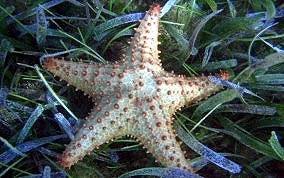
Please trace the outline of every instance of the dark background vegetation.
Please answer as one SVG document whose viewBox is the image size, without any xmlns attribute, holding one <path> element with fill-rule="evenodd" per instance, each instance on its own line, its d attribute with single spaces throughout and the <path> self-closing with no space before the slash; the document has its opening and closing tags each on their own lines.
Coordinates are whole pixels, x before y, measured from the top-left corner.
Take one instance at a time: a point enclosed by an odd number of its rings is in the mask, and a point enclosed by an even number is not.
<svg viewBox="0 0 284 178">
<path fill-rule="evenodd" d="M 54 99 L 53 94 L 59 96 L 71 111 L 79 118 L 84 118 L 92 108 L 92 101 L 71 86 L 67 87 L 65 81 L 59 81 L 40 67 L 43 56 L 52 54 L 69 59 L 100 62 L 102 58 L 108 61 L 117 60 L 126 48 L 133 28 L 137 23 L 138 17 L 130 14 L 147 11 L 153 1 L 120 1 L 72 0 L 68 1 L 54 0 L 0 0 L 0 143 L 0 177 L 46 176 L 57 177 L 71 176 L 76 177 L 115 177 L 137 169 L 160 166 L 137 142 L 126 137 L 118 138 L 112 142 L 104 145 L 69 170 L 62 171 L 56 163 L 56 156 L 64 150 L 64 145 L 70 141 L 64 134 L 69 132 L 61 128 L 67 125 L 62 123 L 62 119 L 71 123 L 70 129 L 76 127 L 76 122 L 64 108 Z M 222 69 L 229 71 L 230 79 L 235 85 L 228 83 L 227 88 L 214 98 L 186 107 L 175 115 L 176 120 L 187 132 L 201 143 L 230 159 L 242 167 L 242 172 L 233 174 L 211 163 L 202 165 L 200 161 L 206 160 L 184 143 L 183 148 L 196 165 L 202 167 L 197 173 L 205 177 L 284 177 L 284 152 L 281 146 L 283 141 L 284 111 L 283 99 L 284 69 L 283 41 L 284 31 L 284 10 L 282 1 L 270 0 L 200 0 L 192 1 L 184 0 L 176 3 L 162 18 L 159 41 L 163 66 L 168 71 L 174 70 L 176 74 L 195 75 L 215 73 Z M 50 92 L 43 83 L 38 73 L 42 73 L 45 79 L 56 93 Z M 202 122 L 197 123 L 220 102 L 222 104 Z M 132 23 L 126 23 L 121 16 L 129 13 Z M 172 1 L 154 1 L 162 6 Z M 118 21 L 108 21 L 116 17 Z M 220 13 L 211 14 L 221 9 Z"/>
</svg>

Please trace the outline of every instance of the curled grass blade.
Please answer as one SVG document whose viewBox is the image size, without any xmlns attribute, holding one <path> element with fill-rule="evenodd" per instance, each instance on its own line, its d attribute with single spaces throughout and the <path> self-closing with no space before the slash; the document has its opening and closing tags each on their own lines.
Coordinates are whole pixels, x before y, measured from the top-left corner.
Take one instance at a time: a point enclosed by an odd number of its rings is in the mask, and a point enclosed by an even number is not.
<svg viewBox="0 0 284 178">
<path fill-rule="evenodd" d="M 251 58 L 251 52 L 253 44 L 255 41 L 255 39 L 259 38 L 259 36 L 270 28 L 277 24 L 276 22 L 275 24 L 273 24 L 268 26 L 262 30 L 256 35 L 255 36 L 251 42 L 248 49 L 248 60 L 249 64 L 252 64 L 256 62 L 254 61 L 252 61 Z"/>
<path fill-rule="evenodd" d="M 189 40 L 189 46 L 190 52 L 193 56 L 194 55 L 196 50 L 195 47 L 195 42 L 197 38 L 197 36 L 200 31 L 210 19 L 211 19 L 216 15 L 221 12 L 222 12 L 222 9 L 214 12 L 213 12 L 205 17 L 198 25 L 194 30 Z"/>
<path fill-rule="evenodd" d="M 205 67 L 208 63 L 212 55 L 214 47 L 219 46 L 221 43 L 222 45 L 222 40 L 218 40 L 220 41 L 214 41 L 210 43 L 212 44 L 210 44 L 207 46 L 206 46 L 203 57 L 202 63 L 202 67 Z"/>
</svg>

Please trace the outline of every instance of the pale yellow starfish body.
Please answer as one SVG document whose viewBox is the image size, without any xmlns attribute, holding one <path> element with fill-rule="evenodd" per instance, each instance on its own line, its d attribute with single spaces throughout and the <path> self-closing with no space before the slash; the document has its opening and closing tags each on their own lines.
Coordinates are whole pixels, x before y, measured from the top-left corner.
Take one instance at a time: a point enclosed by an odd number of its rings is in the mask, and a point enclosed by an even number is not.
<svg viewBox="0 0 284 178">
<path fill-rule="evenodd" d="M 189 104 L 205 98 L 223 88 L 210 82 L 207 77 L 203 76 L 199 77 L 189 77 L 178 76 L 167 72 L 161 67 L 161 63 L 158 54 L 158 34 L 160 7 L 159 5 L 153 5 L 147 13 L 137 29 L 123 60 L 112 64 L 102 64 L 94 63 L 90 64 L 78 63 L 50 58 L 45 61 L 44 67 L 55 75 L 66 81 L 78 89 L 83 91 L 95 100 L 94 107 L 84 123 L 81 129 L 76 133 L 75 138 L 66 148 L 63 154 L 59 159 L 60 165 L 64 168 L 71 166 L 88 154 L 94 149 L 114 138 L 129 135 L 136 138 L 164 167 L 173 167 L 192 171 L 188 161 L 180 147 L 180 143 L 176 141 L 176 135 L 172 128 L 173 114 L 182 107 Z M 225 72 L 218 75 L 224 80 L 228 80 L 228 76 Z"/>
</svg>

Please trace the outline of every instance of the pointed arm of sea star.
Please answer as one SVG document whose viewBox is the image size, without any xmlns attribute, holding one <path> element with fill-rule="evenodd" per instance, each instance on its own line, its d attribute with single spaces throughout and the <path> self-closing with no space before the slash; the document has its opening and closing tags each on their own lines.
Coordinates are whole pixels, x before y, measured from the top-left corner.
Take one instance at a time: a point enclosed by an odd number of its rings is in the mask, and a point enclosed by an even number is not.
<svg viewBox="0 0 284 178">
<path fill-rule="evenodd" d="M 68 85 L 72 85 L 76 87 L 76 90 L 81 90 L 93 98 L 100 99 L 105 93 L 112 94 L 117 90 L 120 90 L 117 86 L 121 77 L 123 77 L 123 72 L 117 64 L 107 64 L 91 63 L 89 64 L 80 62 L 76 62 L 61 60 L 53 58 L 47 58 L 44 62 L 43 68 L 45 68 L 56 76 L 63 80 L 67 81 Z"/>
<path fill-rule="evenodd" d="M 217 85 L 209 80 L 207 76 L 195 77 L 181 77 L 174 75 L 170 77 L 164 77 L 157 82 L 161 85 L 159 86 L 160 90 L 161 91 L 157 94 L 162 97 L 161 98 L 162 102 L 168 107 L 171 114 L 174 114 L 176 110 L 177 110 L 186 105 L 197 102 L 200 100 L 208 98 L 209 96 L 222 89 L 222 85 Z M 229 77 L 227 72 L 220 72 L 217 76 L 224 80 L 228 80 Z"/>
<path fill-rule="evenodd" d="M 134 131 L 133 135 L 144 145 L 143 147 L 147 149 L 147 152 L 151 153 L 155 157 L 156 161 L 160 162 L 163 166 L 168 167 L 173 167 L 187 170 L 192 172 L 192 168 L 188 164 L 189 161 L 184 157 L 184 153 L 181 149 L 180 144 L 176 140 L 176 135 L 173 130 L 171 125 L 173 119 L 159 99 L 148 99 L 147 104 L 142 106 L 140 110 L 136 110 L 141 113 L 135 113 L 138 117 L 137 120 L 139 123 Z"/>
<path fill-rule="evenodd" d="M 140 25 L 139 26 L 135 31 L 134 37 L 132 37 L 132 39 L 130 43 L 130 47 L 127 50 L 124 61 L 126 66 L 139 66 L 143 65 L 149 68 L 152 68 L 153 71 L 161 70 L 161 63 L 159 57 L 160 50 L 159 52 L 158 49 L 158 37 L 159 33 L 158 32 L 159 24 L 160 6 L 156 4 L 155 4 L 150 7 L 149 11 L 147 11 L 145 16 L 141 21 Z"/>
<path fill-rule="evenodd" d="M 97 148 L 101 145 L 117 137 L 123 136 L 128 134 L 131 129 L 135 128 L 136 123 L 134 123 L 133 117 L 135 117 L 131 111 L 127 107 L 129 100 L 125 100 L 121 99 L 104 97 L 99 105 L 95 106 L 80 129 L 77 132 L 74 139 L 67 145 L 65 150 L 63 154 L 59 157 L 58 162 L 63 168 L 69 168 L 78 161 L 82 159 L 86 155 L 90 154 L 93 149 Z"/>
</svg>

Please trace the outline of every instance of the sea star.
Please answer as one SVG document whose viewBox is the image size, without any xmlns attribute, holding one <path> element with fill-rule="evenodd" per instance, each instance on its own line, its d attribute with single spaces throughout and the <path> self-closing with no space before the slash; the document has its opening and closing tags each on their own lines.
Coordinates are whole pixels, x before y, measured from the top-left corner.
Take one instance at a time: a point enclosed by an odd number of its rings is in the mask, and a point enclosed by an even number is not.
<svg viewBox="0 0 284 178">
<path fill-rule="evenodd" d="M 114 138 L 128 135 L 136 138 L 164 167 L 173 167 L 187 170 L 193 172 L 180 147 L 180 143 L 176 141 L 176 135 L 171 125 L 173 120 L 173 114 L 182 107 L 189 104 L 205 98 L 223 88 L 210 82 L 206 76 L 196 77 L 186 77 L 166 72 L 161 66 L 161 62 L 159 58 L 158 43 L 158 36 L 160 5 L 152 5 L 137 29 L 126 53 L 121 61 L 109 64 L 93 63 L 88 64 L 80 62 L 76 62 L 60 60 L 53 58 L 47 58 L 44 63 L 44 67 L 55 75 L 66 81 L 71 85 L 84 92 L 95 100 L 94 107 L 82 126 L 59 159 L 59 164 L 64 168 L 70 167 L 94 149 Z M 228 80 L 228 74 L 222 71 L 218 76 L 224 80 Z"/>
</svg>

